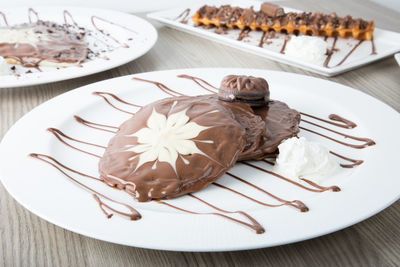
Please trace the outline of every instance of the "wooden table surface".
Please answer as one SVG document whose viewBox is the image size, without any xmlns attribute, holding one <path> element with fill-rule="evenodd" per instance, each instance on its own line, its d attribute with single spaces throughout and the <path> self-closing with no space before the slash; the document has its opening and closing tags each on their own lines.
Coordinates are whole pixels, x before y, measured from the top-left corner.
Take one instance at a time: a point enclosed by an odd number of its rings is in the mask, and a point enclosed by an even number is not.
<svg viewBox="0 0 400 267">
<path fill-rule="evenodd" d="M 22 207 L 9 195 L 1 184 L 0 192 L 0 265 L 11 266 L 188 266 L 253 266 L 268 265 L 291 266 L 400 266 L 400 202 L 397 202 L 379 214 L 363 222 L 338 232 L 303 242 L 271 248 L 236 252 L 212 253 L 193 253 L 171 252 L 143 249 L 112 244 L 76 234 L 58 227 L 39 218 Z M 133 62 L 111 70 L 90 76 L 62 82 L 22 88 L 0 89 L 0 138 L 22 116 L 33 108 L 46 100 L 75 88 L 98 81 L 129 74 L 166 69 L 198 67 L 233 67 L 256 68 L 285 71 L 305 74 L 341 83 L 356 88 L 381 100 L 400 112 L 400 69 L 393 56 L 375 63 L 333 78 L 326 78 L 306 71 L 252 55 L 154 23 L 159 33 L 158 42 L 150 52 Z M 367 1 L 334 0 L 336 1 L 291 0 L 280 3 L 288 6 L 306 10 L 328 12 L 335 11 L 340 15 L 350 14 L 361 17 L 374 19 L 378 27 L 400 32 L 400 13 L 388 9 Z"/>
</svg>

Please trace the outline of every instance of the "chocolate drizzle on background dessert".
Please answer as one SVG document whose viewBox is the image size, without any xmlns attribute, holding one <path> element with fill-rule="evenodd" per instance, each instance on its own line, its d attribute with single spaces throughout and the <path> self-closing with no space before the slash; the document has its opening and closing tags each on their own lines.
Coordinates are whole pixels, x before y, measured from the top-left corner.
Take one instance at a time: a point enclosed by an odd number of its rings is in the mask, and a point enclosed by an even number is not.
<svg viewBox="0 0 400 267">
<path fill-rule="evenodd" d="M 132 207 L 126 204 L 112 200 L 112 199 L 92 189 L 66 173 L 63 169 L 67 170 L 77 175 L 94 180 L 99 181 L 105 185 L 121 190 L 135 197 L 134 190 L 137 185 L 129 181 L 122 180 L 122 177 L 114 177 L 115 180 L 93 177 L 72 169 L 66 166 L 49 156 L 38 154 L 30 154 L 31 157 L 38 159 L 52 166 L 57 169 L 64 175 L 93 195 L 100 208 L 107 218 L 111 217 L 113 213 L 126 217 L 132 220 L 136 220 L 141 218 L 140 214 Z M 169 88 L 160 82 L 139 79 L 137 80 L 148 82 L 153 84 L 161 91 L 173 97 L 168 99 L 161 100 L 162 103 L 168 103 L 177 99 L 196 99 L 207 105 L 215 106 L 217 101 L 221 102 L 217 112 L 213 112 L 209 114 L 221 113 L 222 110 L 228 111 L 235 106 L 239 109 L 231 109 L 233 113 L 238 112 L 244 116 L 249 116 L 246 112 L 250 110 L 259 108 L 270 109 L 272 105 L 276 104 L 282 107 L 287 105 L 282 102 L 266 99 L 267 104 L 263 106 L 251 108 L 247 103 L 219 101 L 216 94 L 196 97 L 188 97 L 182 96 L 183 94 Z M 183 212 L 194 214 L 208 214 L 221 217 L 249 228 L 259 234 L 263 233 L 264 229 L 256 220 L 246 213 L 242 211 L 227 211 L 216 206 L 209 201 L 192 194 L 187 195 L 211 208 L 217 212 L 200 213 L 183 208 L 164 200 L 156 200 L 155 202 Z M 212 185 L 259 204 L 260 205 L 270 207 L 277 207 L 285 205 L 290 206 L 303 212 L 309 211 L 307 206 L 299 200 L 287 201 L 246 180 L 230 172 L 225 172 L 228 176 L 262 193 L 278 202 L 278 204 L 267 203 L 254 199 L 250 195 L 242 193 L 222 184 L 214 182 Z M 336 186 L 321 186 L 306 178 L 301 178 L 308 186 L 288 179 L 273 172 L 261 164 L 256 164 L 245 161 L 241 162 L 246 166 L 271 175 L 269 178 L 274 177 L 290 185 L 315 193 L 321 193 L 327 191 L 337 192 L 341 190 Z M 104 146 L 81 140 L 67 135 L 60 130 L 54 128 L 50 128 L 50 132 L 54 134 L 60 142 L 77 151 L 85 153 L 90 157 L 97 158 L 97 155 L 79 148 L 72 143 L 90 146 L 99 149 L 104 149 Z M 303 115 L 315 120 L 330 124 L 336 127 L 351 129 L 356 127 L 356 124 L 340 116 L 332 114 L 329 116 L 329 120 L 312 115 L 301 113 Z M 82 125 L 111 134 L 121 133 L 120 127 L 88 121 L 76 115 L 75 120 Z M 109 97 L 116 102 L 112 106 L 110 101 L 105 102 L 118 111 L 122 111 L 118 107 L 119 104 L 126 105 L 136 108 L 141 106 L 126 101 L 113 94 L 104 92 L 94 94 L 97 95 L 103 95 L 105 100 Z M 200 78 L 183 74 L 177 77 L 189 79 L 202 88 L 208 91 L 216 91 L 216 88 L 210 83 Z M 344 168 L 351 168 L 360 165 L 363 161 L 349 158 L 334 152 L 329 151 L 334 155 L 353 164 L 340 164 Z M 128 210 L 128 212 L 124 212 L 116 209 L 104 202 L 105 199 Z M 226 214 L 237 213 L 244 217 L 247 221 L 242 221 L 227 215 Z M 271 113 L 266 112 L 264 118 L 264 122 L 267 126 Z M 275 164 L 268 160 L 264 159 L 260 162 L 269 165 Z M 264 158 L 274 158 L 277 153 L 271 153 Z M 331 130 L 345 137 L 343 133 Z M 363 139 L 355 137 L 355 141 Z M 131 112 L 136 114 L 135 117 L 140 113 Z M 204 145 L 211 143 L 204 142 Z"/>
<path fill-rule="evenodd" d="M 179 23 L 187 24 L 188 22 L 188 18 L 190 14 L 191 9 L 189 8 L 186 9 L 173 20 L 177 20 L 180 19 Z"/>
<path fill-rule="evenodd" d="M 247 37 L 250 31 L 263 31 L 257 47 L 263 47 L 264 43 L 270 32 L 276 32 L 284 35 L 284 40 L 279 53 L 283 54 L 288 40 L 288 34 L 300 35 L 324 36 L 324 42 L 329 36 L 334 38 L 332 48 L 327 51 L 327 57 L 323 65 L 327 69 L 330 60 L 336 49 L 334 48 L 338 37 L 343 38 L 347 38 L 351 37 L 360 41 L 341 61 L 337 66 L 342 65 L 364 40 L 370 40 L 372 47 L 371 55 L 376 54 L 374 40 L 373 41 L 374 22 L 361 19 L 352 18 L 351 16 L 339 17 L 334 12 L 329 14 L 322 14 L 319 12 L 300 12 L 302 13 L 291 12 L 285 13 L 283 8 L 271 3 L 263 2 L 259 11 L 254 11 L 253 7 L 247 8 L 234 7 L 229 5 L 223 5 L 219 7 L 204 5 L 193 15 L 192 20 L 196 26 L 217 27 L 216 33 L 225 33 L 227 29 L 232 29 L 239 28 L 241 31 L 237 39 L 240 41 Z"/>
<path fill-rule="evenodd" d="M 102 51 L 93 51 L 88 48 L 88 40 L 85 39 L 88 36 L 105 45 L 109 52 L 117 48 L 108 44 L 106 40 L 109 39 L 123 47 L 130 47 L 126 44 L 122 43 L 110 34 L 99 28 L 95 21 L 96 19 L 118 27 L 136 34 L 133 30 L 97 16 L 91 16 L 91 20 L 95 30 L 104 35 L 103 39 L 97 38 L 94 32 L 83 27 L 80 27 L 68 10 L 63 10 L 64 24 L 59 24 L 52 22 L 40 20 L 38 12 L 29 7 L 28 12 L 28 17 L 29 23 L 11 26 L 7 22 L 6 15 L 0 12 L 7 27 L 0 28 L 3 32 L 3 39 L 0 43 L 0 56 L 4 57 L 10 64 L 20 64 L 26 67 L 38 68 L 40 64 L 45 63 L 48 65 L 57 64 L 65 64 L 61 66 L 69 66 L 69 64 L 76 66 L 82 66 L 81 63 L 90 58 L 95 57 L 101 57 Z M 5 37 L 6 31 L 25 31 L 25 39 L 27 34 L 30 36 L 29 40 L 21 40 L 16 43 L 8 43 Z M 71 20 L 71 25 L 67 22 Z"/>
</svg>

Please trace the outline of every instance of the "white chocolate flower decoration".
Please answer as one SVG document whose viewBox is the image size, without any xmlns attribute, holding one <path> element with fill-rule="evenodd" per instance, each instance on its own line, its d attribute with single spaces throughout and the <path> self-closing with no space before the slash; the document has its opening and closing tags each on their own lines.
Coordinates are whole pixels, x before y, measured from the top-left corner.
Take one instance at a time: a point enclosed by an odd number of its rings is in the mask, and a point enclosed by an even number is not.
<svg viewBox="0 0 400 267">
<path fill-rule="evenodd" d="M 139 157 L 139 162 L 137 163 L 136 170 L 145 163 L 155 161 L 152 169 L 156 168 L 157 161 L 169 163 L 176 173 L 176 161 L 180 155 L 188 155 L 196 153 L 207 156 L 198 149 L 193 138 L 197 137 L 202 131 L 211 127 L 207 127 L 201 126 L 194 122 L 189 122 L 189 118 L 186 114 L 187 109 L 180 111 L 166 117 L 165 115 L 158 113 L 153 107 L 153 111 L 147 121 L 147 126 L 128 136 L 137 137 L 138 144 L 134 145 L 128 145 L 126 151 L 131 151 L 137 153 L 139 153 L 128 160 L 132 160 Z M 203 140 L 196 142 L 213 143 L 213 141 Z M 188 165 L 188 161 L 183 158 L 181 159 Z"/>
</svg>

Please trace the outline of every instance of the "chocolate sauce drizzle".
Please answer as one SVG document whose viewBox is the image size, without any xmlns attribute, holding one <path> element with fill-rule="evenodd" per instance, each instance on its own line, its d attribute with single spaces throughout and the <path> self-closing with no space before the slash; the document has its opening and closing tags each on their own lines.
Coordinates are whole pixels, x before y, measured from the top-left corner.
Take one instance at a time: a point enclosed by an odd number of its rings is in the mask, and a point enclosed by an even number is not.
<svg viewBox="0 0 400 267">
<path fill-rule="evenodd" d="M 178 15 L 174 20 L 182 19 L 178 22 L 185 24 L 189 23 L 188 22 L 188 18 L 190 14 L 191 9 L 189 8 L 185 9 L 180 15 Z"/>
<path fill-rule="evenodd" d="M 306 113 L 301 112 L 299 113 L 303 116 L 306 116 L 323 122 L 339 127 L 343 128 L 350 129 L 357 127 L 357 126 L 358 125 L 353 122 L 338 115 L 334 114 L 330 114 L 328 118 L 331 120 L 331 121 L 314 116 Z M 344 124 L 341 124 L 333 122 L 332 121 L 337 121 L 342 123 Z"/>
<path fill-rule="evenodd" d="M 306 212 L 309 210 L 307 206 L 302 202 L 298 200 L 290 201 L 288 201 L 278 197 L 275 195 L 259 187 L 254 184 L 243 179 L 231 173 L 227 172 L 226 174 L 235 179 L 254 188 L 259 191 L 269 196 L 282 203 L 282 204 L 275 205 L 271 204 L 267 204 L 254 199 L 242 193 L 236 191 L 230 188 L 226 187 L 214 182 L 213 184 L 220 187 L 242 196 L 252 201 L 262 205 L 265 206 L 273 207 L 277 207 L 286 205 L 291 206 L 295 208 L 300 210 L 302 212 Z"/>
<path fill-rule="evenodd" d="M 320 186 L 314 183 L 312 184 L 308 182 L 309 180 L 304 179 L 307 183 L 319 189 L 315 189 L 309 188 L 299 183 L 280 175 L 276 173 L 261 167 L 252 164 L 247 162 L 240 162 L 243 164 L 256 169 L 263 172 L 270 174 L 282 180 L 290 183 L 308 191 L 315 192 L 319 192 L 317 193 L 328 191 L 338 192 L 340 191 L 340 187 L 334 186 L 326 187 Z"/>
<path fill-rule="evenodd" d="M 83 184 L 66 173 L 64 169 L 84 177 L 96 180 L 101 182 L 108 186 L 118 189 L 113 184 L 109 184 L 102 179 L 88 175 L 72 169 L 62 164 L 50 156 L 38 154 L 30 154 L 31 157 L 38 159 L 51 165 L 57 169 L 68 178 L 79 185 L 87 191 L 93 193 L 93 197 L 107 218 L 111 218 L 113 213 L 130 218 L 132 220 L 140 219 L 142 215 L 129 205 L 115 201 Z M 221 209 L 206 201 L 190 193 L 189 196 L 218 211 L 219 212 L 202 213 L 196 212 L 181 208 L 161 200 L 155 200 L 154 202 L 191 214 L 205 214 L 219 216 L 249 228 L 260 234 L 266 230 L 253 218 L 243 211 L 229 211 Z M 215 182 L 212 184 L 222 189 L 227 190 L 249 200 L 264 206 L 271 207 L 290 206 L 306 213 L 309 209 L 304 203 L 298 200 L 289 201 L 281 198 L 252 183 L 227 171 L 227 175 L 263 193 L 281 203 L 278 204 L 271 204 L 260 201 L 228 187 Z M 331 186 L 327 187 L 319 185 L 305 178 L 299 178 L 314 188 L 311 188 L 289 179 L 267 169 L 248 162 L 240 162 L 247 166 L 269 174 L 284 181 L 303 189 L 311 192 L 320 193 L 327 191 L 339 192 L 340 188 L 336 186 Z M 100 158 L 100 156 L 76 147 L 67 142 L 66 140 L 100 148 L 105 149 L 105 147 L 100 145 L 84 141 L 68 136 L 59 129 L 49 128 L 48 131 L 52 133 L 59 141 L 67 146 L 80 152 L 85 153 Z M 334 114 L 329 115 L 329 121 L 309 114 L 301 113 L 302 115 L 339 127 L 349 129 L 356 128 L 356 124 L 346 119 Z M 87 121 L 76 115 L 73 117 L 78 123 L 91 128 L 115 134 L 119 128 L 114 126 Z M 105 92 L 95 92 L 92 94 L 102 97 L 106 103 L 115 109 L 124 113 L 135 114 L 121 109 L 111 103 L 106 96 L 108 96 L 121 103 L 135 107 L 141 107 L 141 106 L 128 102 L 111 93 Z M 183 74 L 177 77 L 191 80 L 207 91 L 215 93 L 216 87 L 201 78 Z M 311 122 L 303 119 L 303 121 L 345 137 L 360 141 L 367 141 L 362 147 L 375 144 L 371 139 L 350 136 Z M 133 78 L 133 80 L 141 81 L 151 83 L 157 86 L 157 88 L 171 96 L 183 96 L 184 94 L 177 92 L 158 82 L 137 78 Z M 330 151 L 330 153 L 338 157 L 347 161 L 352 162 L 352 164 L 340 164 L 344 168 L 352 168 L 363 163 L 363 160 L 357 160 L 346 157 L 334 152 Z M 121 205 L 129 209 L 130 213 L 125 213 L 117 210 L 102 201 L 100 197 Z M 242 215 L 251 222 L 249 223 L 234 218 L 221 213 L 236 213 Z M 131 193 L 128 188 L 129 184 L 125 184 L 121 190 L 131 195 Z M 261 161 L 274 166 L 274 163 L 265 159 Z M 323 135 L 317 132 L 311 131 L 317 134 L 332 140 L 332 138 Z M 357 148 L 362 148 L 357 146 L 345 143 L 346 145 Z"/>
<path fill-rule="evenodd" d="M 108 214 L 103 207 L 105 207 L 111 211 L 121 216 L 127 217 L 131 220 L 138 220 L 142 218 L 139 212 L 129 205 L 112 199 L 101 193 L 100 193 L 86 185 L 80 182 L 65 172 L 63 169 L 67 170 L 85 177 L 101 181 L 103 181 L 98 178 L 93 177 L 74 170 L 62 164 L 55 159 L 49 156 L 35 153 L 31 153 L 29 156 L 36 159 L 40 160 L 50 165 L 55 168 L 73 182 L 78 185 L 85 190 L 93 194 L 94 199 L 98 202 L 100 207 L 102 211 L 106 214 L 107 218 L 111 218 L 112 214 Z M 100 200 L 99 196 L 109 201 L 119 205 L 123 206 L 129 210 L 129 213 L 119 211 L 111 207 Z"/>
<path fill-rule="evenodd" d="M 207 91 L 212 93 L 216 93 L 218 92 L 218 88 L 212 85 L 206 81 L 200 78 L 184 74 L 180 74 L 182 75 L 177 75 L 178 78 L 185 78 L 191 80 Z M 215 90 L 213 90 L 209 89 L 200 83 L 203 83 Z"/>
<path fill-rule="evenodd" d="M 91 18 L 91 22 L 93 26 L 97 31 L 111 39 L 116 43 L 120 45 L 125 48 L 129 48 L 129 45 L 125 43 L 122 43 L 117 39 L 111 35 L 107 33 L 105 33 L 104 29 L 99 28 L 96 24 L 95 21 L 95 19 L 108 23 L 112 25 L 116 25 L 125 29 L 132 32 L 136 33 L 136 32 L 126 27 L 115 23 L 100 17 L 96 16 L 92 16 Z"/>
<path fill-rule="evenodd" d="M 74 119 L 79 123 L 91 128 L 115 134 L 119 129 L 118 127 L 102 124 L 91 122 L 84 119 L 76 115 L 74 115 Z M 115 131 L 111 130 L 110 129 L 115 129 Z M 104 129 L 104 128 L 108 128 L 108 129 Z"/>
<path fill-rule="evenodd" d="M 140 81 L 150 83 L 155 85 L 162 91 L 174 97 L 178 95 L 179 96 L 186 96 L 183 94 L 178 92 L 171 89 L 165 85 L 159 82 L 148 80 L 140 78 L 135 77 L 131 79 L 133 80 Z"/>
<path fill-rule="evenodd" d="M 186 209 L 180 208 L 176 206 L 166 202 L 158 200 L 154 200 L 155 203 L 161 204 L 178 210 L 184 212 L 192 214 L 201 215 L 212 215 L 219 216 L 232 221 L 240 224 L 249 228 L 253 230 L 258 234 L 261 234 L 265 232 L 264 228 L 256 221 L 251 217 L 245 213 L 241 211 L 233 212 L 220 209 L 208 203 L 204 202 L 198 198 L 197 199 L 205 204 L 206 204 L 215 209 L 225 213 L 239 213 L 247 217 L 252 223 L 252 224 L 247 223 L 236 219 L 232 217 L 219 213 L 212 212 L 206 213 L 202 213 L 198 212 L 190 211 Z"/>
<path fill-rule="evenodd" d="M 335 46 L 338 38 L 339 37 L 335 36 L 330 50 L 329 48 L 327 52 L 327 57 L 324 62 L 323 65 L 324 67 L 328 68 L 328 65 L 335 50 Z M 326 42 L 327 36 L 323 39 L 325 39 Z"/>
<path fill-rule="evenodd" d="M 0 15 L 3 19 L 4 22 L 6 26 L 9 26 L 6 16 L 4 13 L 0 11 Z"/>
<path fill-rule="evenodd" d="M 345 56 L 336 66 L 339 66 L 343 64 L 348 58 L 361 44 L 364 40 L 360 40 Z"/>
<path fill-rule="evenodd" d="M 28 15 L 29 23 L 32 23 L 32 19 L 31 15 L 34 14 L 36 18 L 36 21 L 40 20 L 39 19 L 38 12 L 36 12 L 33 8 L 29 8 L 28 11 Z"/>
<path fill-rule="evenodd" d="M 65 141 L 62 137 L 63 137 L 69 140 L 84 144 L 100 147 L 102 147 L 102 146 L 86 142 L 78 140 L 68 136 L 59 130 L 54 128 L 48 128 L 47 131 L 48 131 L 54 135 L 60 142 L 71 148 L 79 151 L 86 154 L 99 158 L 101 158 L 101 156 L 95 154 L 81 149 L 74 146 Z"/>
<path fill-rule="evenodd" d="M 116 100 L 122 103 L 130 105 L 133 105 L 137 107 L 137 105 L 131 104 L 130 104 L 127 102 L 123 101 L 119 98 L 113 94 L 112 93 L 104 92 L 94 92 L 91 94 L 99 96 L 104 99 L 104 101 L 112 107 L 120 111 L 128 114 L 132 115 L 136 114 L 133 112 L 127 111 L 119 108 L 114 105 L 108 100 L 106 96 L 110 96 Z"/>
<path fill-rule="evenodd" d="M 264 44 L 267 39 L 268 38 L 266 34 L 268 32 L 263 31 L 262 35 L 260 39 L 260 41 L 258 45 L 258 46 L 262 48 Z"/>
<path fill-rule="evenodd" d="M 63 11 L 64 22 L 66 25 L 70 25 L 69 24 L 67 20 L 67 16 L 69 17 L 73 24 L 73 25 L 78 26 L 77 22 L 74 19 L 70 12 L 66 10 Z"/>
<path fill-rule="evenodd" d="M 243 29 L 239 34 L 237 39 L 238 41 L 242 41 L 244 38 L 248 37 L 248 35 L 251 30 L 249 29 Z"/>
<path fill-rule="evenodd" d="M 346 138 L 364 142 L 364 143 L 360 145 L 350 144 L 328 136 L 309 129 L 299 126 L 300 129 L 313 133 L 326 138 L 333 141 L 341 144 L 347 146 L 358 149 L 361 149 L 366 147 L 375 145 L 376 144 L 373 140 L 369 138 L 365 138 L 357 137 L 342 133 L 317 124 L 306 120 L 302 119 L 302 121 L 315 126 L 326 130 L 342 136 Z"/>
<path fill-rule="evenodd" d="M 365 161 L 361 160 L 358 160 L 349 158 L 339 154 L 332 151 L 328 151 L 332 154 L 340 158 L 350 162 L 353 162 L 353 164 L 342 164 L 341 162 L 340 166 L 344 168 L 353 168 L 360 165 Z"/>
<path fill-rule="evenodd" d="M 372 35 L 371 44 L 371 54 L 369 55 L 376 55 L 377 54 L 374 40 L 374 38 Z"/>
<path fill-rule="evenodd" d="M 287 35 L 284 39 L 284 42 L 280 51 L 281 54 L 285 54 L 285 52 L 284 52 L 288 41 L 289 39 Z"/>
</svg>

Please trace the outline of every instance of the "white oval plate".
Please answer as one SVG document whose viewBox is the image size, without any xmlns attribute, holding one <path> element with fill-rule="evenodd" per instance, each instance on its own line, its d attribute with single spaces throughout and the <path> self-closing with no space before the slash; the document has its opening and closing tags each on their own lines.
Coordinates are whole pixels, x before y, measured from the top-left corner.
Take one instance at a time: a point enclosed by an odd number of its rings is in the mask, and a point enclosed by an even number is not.
<svg viewBox="0 0 400 267">
<path fill-rule="evenodd" d="M 91 94 L 95 91 L 111 92 L 129 102 L 143 105 L 168 96 L 152 84 L 132 80 L 132 76 L 121 77 L 96 83 L 76 89 L 56 97 L 37 107 L 17 122 L 8 132 L 0 145 L 0 176 L 2 182 L 10 194 L 27 209 L 46 220 L 71 231 L 102 240 L 127 245 L 155 249 L 189 251 L 221 251 L 250 249 L 280 245 L 312 238 L 336 231 L 366 219 L 387 207 L 400 197 L 400 188 L 397 167 L 400 163 L 398 153 L 400 142 L 397 135 L 400 130 L 400 114 L 393 109 L 368 95 L 343 85 L 311 77 L 281 72 L 250 69 L 182 69 L 138 74 L 134 76 L 161 82 L 173 89 L 185 94 L 194 95 L 207 93 L 190 80 L 177 78 L 177 74 L 188 74 L 203 78 L 216 86 L 226 74 L 242 74 L 265 77 L 270 85 L 271 97 L 285 102 L 299 111 L 325 117 L 332 113 L 336 113 L 357 123 L 358 127 L 351 130 L 343 129 L 339 130 L 356 136 L 369 137 L 376 141 L 377 145 L 361 149 L 353 149 L 302 131 L 300 135 L 321 142 L 334 151 L 350 157 L 365 160 L 364 164 L 352 169 L 340 169 L 337 174 L 322 181 L 324 185 L 338 185 L 343 191 L 337 192 L 311 193 L 239 163 L 230 171 L 284 198 L 302 200 L 311 210 L 305 214 L 291 207 L 271 208 L 259 205 L 213 185 L 194 194 L 224 209 L 246 211 L 263 225 L 267 231 L 263 234 L 256 234 L 247 228 L 217 216 L 187 214 L 156 203 L 136 203 L 125 193 L 72 174 L 79 181 L 90 184 L 97 190 L 134 206 L 143 216 L 142 220 L 132 221 L 116 216 L 106 219 L 89 193 L 83 190 L 52 167 L 28 156 L 32 152 L 50 155 L 68 166 L 97 177 L 97 158 L 81 153 L 62 144 L 51 134 L 45 130 L 49 127 L 55 127 L 72 137 L 98 144 L 106 145 L 112 134 L 85 127 L 74 120 L 73 115 L 78 115 L 89 121 L 118 126 L 131 116 L 111 108 L 102 98 Z M 266 202 L 275 203 L 271 199 L 257 191 L 224 175 L 218 182 Z M 169 201 L 174 205 L 196 211 L 205 212 L 214 210 L 187 196 Z M 115 105 L 126 110 L 133 111 L 137 109 L 111 100 Z M 101 154 L 101 150 L 95 149 L 91 152 Z M 258 162 L 260 166 L 269 167 L 264 163 Z M 85 149 L 91 147 L 77 145 Z"/>
<path fill-rule="evenodd" d="M 40 19 L 44 20 L 53 21 L 62 24 L 64 23 L 63 11 L 68 10 L 79 25 L 96 32 L 91 22 L 91 16 L 95 15 L 133 30 L 134 32 L 128 30 L 117 26 L 106 23 L 98 22 L 102 29 L 111 33 L 119 42 L 128 44 L 130 48 L 119 47 L 96 58 L 84 62 L 81 67 L 76 66 L 58 69 L 53 67 L 41 67 L 42 72 L 38 72 L 31 68 L 34 73 L 24 73 L 30 68 L 24 68 L 20 77 L 13 74 L 0 76 L 0 88 L 18 87 L 34 85 L 70 79 L 89 75 L 114 68 L 129 62 L 141 56 L 151 49 L 157 40 L 157 31 L 150 23 L 143 19 L 126 13 L 111 10 L 92 8 L 85 8 L 65 6 L 54 6 L 50 7 L 42 6 L 33 7 L 38 13 Z M 0 11 L 6 14 L 9 26 L 28 22 L 28 7 L 17 7 L 15 8 L 0 8 Z M 121 46 L 108 39 L 109 44 L 116 47 Z M 4 26 L 2 19 L 0 19 L 0 25 Z M 95 49 L 91 43 L 88 48 Z"/>
</svg>

